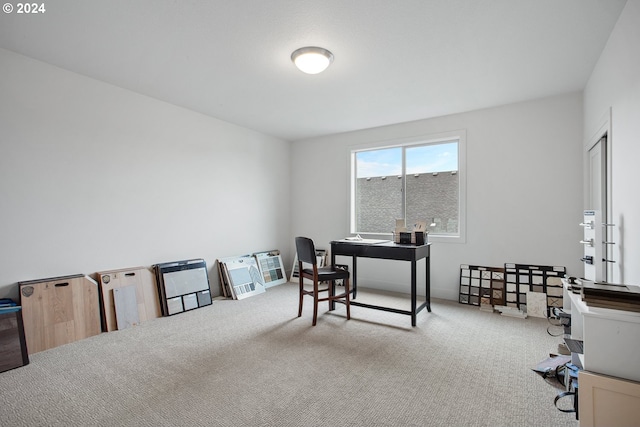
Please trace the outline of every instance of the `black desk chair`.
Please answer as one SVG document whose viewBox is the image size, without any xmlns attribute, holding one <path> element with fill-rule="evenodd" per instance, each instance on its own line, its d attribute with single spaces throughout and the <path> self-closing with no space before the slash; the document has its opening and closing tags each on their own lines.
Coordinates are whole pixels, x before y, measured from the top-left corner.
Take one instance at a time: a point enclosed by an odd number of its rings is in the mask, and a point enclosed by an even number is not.
<svg viewBox="0 0 640 427">
<path fill-rule="evenodd" d="M 313 326 L 316 326 L 318 307 L 318 302 L 325 301 L 329 301 L 330 307 L 332 302 L 340 302 L 346 304 L 347 319 L 350 319 L 350 292 L 349 281 L 350 275 L 348 271 L 334 266 L 318 267 L 316 253 L 314 244 L 311 239 L 304 237 L 296 237 L 295 240 L 298 259 L 299 285 L 299 308 L 298 317 L 302 316 L 303 299 L 304 295 L 311 295 L 314 299 L 314 305 Z M 338 295 L 334 295 L 335 286 L 331 282 L 342 279 L 344 283 L 344 292 Z M 313 281 L 313 290 L 307 290 L 304 287 L 304 279 L 306 278 Z M 322 282 L 329 282 L 327 287 L 320 289 L 318 284 Z M 328 292 L 328 296 L 324 298 L 319 298 L 319 292 Z M 303 262 L 312 264 L 312 268 L 303 269 Z"/>
</svg>

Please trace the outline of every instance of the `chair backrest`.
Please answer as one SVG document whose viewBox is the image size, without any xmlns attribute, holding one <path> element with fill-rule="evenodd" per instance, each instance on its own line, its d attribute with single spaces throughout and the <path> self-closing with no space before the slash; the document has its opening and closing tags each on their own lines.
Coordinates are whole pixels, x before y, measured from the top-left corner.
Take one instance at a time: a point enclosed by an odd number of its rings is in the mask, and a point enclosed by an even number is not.
<svg viewBox="0 0 640 427">
<path fill-rule="evenodd" d="M 317 261 L 315 248 L 312 240 L 306 237 L 296 237 L 295 240 L 298 259 L 300 261 L 315 265 L 316 265 Z"/>
</svg>

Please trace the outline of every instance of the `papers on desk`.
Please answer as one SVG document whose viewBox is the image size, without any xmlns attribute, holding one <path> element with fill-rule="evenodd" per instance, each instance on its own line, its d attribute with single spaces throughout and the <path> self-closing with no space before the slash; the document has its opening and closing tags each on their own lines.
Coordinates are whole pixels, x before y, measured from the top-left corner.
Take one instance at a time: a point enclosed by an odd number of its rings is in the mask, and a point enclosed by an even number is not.
<svg viewBox="0 0 640 427">
<path fill-rule="evenodd" d="M 356 237 L 348 237 L 338 241 L 354 243 L 373 244 L 387 243 L 391 241 L 392 240 L 376 239 L 365 239 L 358 236 L 354 236 Z"/>
</svg>

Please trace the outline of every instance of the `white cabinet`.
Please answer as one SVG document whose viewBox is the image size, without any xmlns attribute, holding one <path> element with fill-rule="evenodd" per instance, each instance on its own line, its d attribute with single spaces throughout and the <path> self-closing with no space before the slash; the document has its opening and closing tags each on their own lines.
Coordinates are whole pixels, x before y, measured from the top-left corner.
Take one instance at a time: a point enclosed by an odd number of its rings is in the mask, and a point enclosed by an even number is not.
<svg viewBox="0 0 640 427">
<path fill-rule="evenodd" d="M 587 306 L 582 300 L 580 294 L 575 294 L 568 290 L 568 283 L 563 279 L 564 288 L 565 310 L 570 307 L 571 315 L 571 335 L 573 339 L 580 339 L 584 341 L 584 354 L 580 359 L 581 365 L 585 370 L 640 382 L 640 313 L 635 312 Z"/>
<path fill-rule="evenodd" d="M 584 371 L 580 371 L 578 380 L 579 386 L 579 415 L 580 427 L 621 427 L 640 426 L 640 383 Z"/>
<path fill-rule="evenodd" d="M 572 362 L 579 364 L 585 369 L 579 373 L 578 406 L 580 427 L 640 426 L 640 313 L 587 306 L 580 295 L 570 291 L 568 282 L 563 279 L 564 295 L 564 310 L 571 313 L 571 338 L 583 340 L 584 355 L 572 354 Z"/>
</svg>

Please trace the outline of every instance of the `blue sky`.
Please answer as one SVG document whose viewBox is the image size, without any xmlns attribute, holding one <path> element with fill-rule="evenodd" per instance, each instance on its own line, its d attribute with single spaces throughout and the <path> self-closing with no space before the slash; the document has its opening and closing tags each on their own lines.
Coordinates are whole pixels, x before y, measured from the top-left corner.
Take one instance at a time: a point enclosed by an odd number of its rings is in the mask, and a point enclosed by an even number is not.
<svg viewBox="0 0 640 427">
<path fill-rule="evenodd" d="M 407 174 L 440 172 L 458 170 L 458 162 L 457 143 L 446 143 L 412 147 L 407 147 Z M 398 147 L 393 148 L 359 152 L 356 155 L 358 178 L 381 176 L 396 176 L 401 174 L 402 160 L 402 149 Z"/>
</svg>

